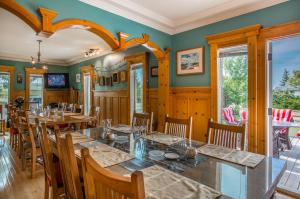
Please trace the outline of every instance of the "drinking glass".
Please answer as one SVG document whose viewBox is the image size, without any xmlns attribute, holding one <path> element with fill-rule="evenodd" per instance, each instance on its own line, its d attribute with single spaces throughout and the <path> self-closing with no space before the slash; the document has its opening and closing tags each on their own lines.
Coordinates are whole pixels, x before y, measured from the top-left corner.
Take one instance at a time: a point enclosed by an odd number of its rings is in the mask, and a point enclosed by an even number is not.
<svg viewBox="0 0 300 199">
<path fill-rule="evenodd" d="M 111 128 L 112 119 L 108 119 L 106 120 L 107 122 L 107 128 Z"/>
</svg>

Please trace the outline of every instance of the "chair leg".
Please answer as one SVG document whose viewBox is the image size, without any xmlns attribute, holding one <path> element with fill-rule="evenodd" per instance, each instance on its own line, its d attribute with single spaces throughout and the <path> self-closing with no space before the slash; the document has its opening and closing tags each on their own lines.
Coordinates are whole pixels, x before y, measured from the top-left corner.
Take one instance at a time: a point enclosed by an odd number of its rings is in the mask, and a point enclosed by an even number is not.
<svg viewBox="0 0 300 199">
<path fill-rule="evenodd" d="M 36 165 L 36 161 L 37 157 L 36 150 L 32 150 L 31 153 L 31 178 L 34 178 L 35 177 Z"/>
<path fill-rule="evenodd" d="M 26 151 L 23 151 L 21 156 L 22 160 L 22 170 L 25 170 L 26 168 L 26 162 L 27 164 L 26 159 Z"/>
<path fill-rule="evenodd" d="M 45 192 L 44 199 L 49 199 L 49 185 L 47 181 L 47 179 L 45 176 Z"/>
</svg>

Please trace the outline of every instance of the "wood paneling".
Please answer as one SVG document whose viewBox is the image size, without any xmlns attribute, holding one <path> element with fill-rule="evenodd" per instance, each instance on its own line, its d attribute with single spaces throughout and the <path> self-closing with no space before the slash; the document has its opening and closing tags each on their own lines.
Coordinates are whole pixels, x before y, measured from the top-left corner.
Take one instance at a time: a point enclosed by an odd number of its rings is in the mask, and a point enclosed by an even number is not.
<svg viewBox="0 0 300 199">
<path fill-rule="evenodd" d="M 129 124 L 129 106 L 128 108 L 129 102 L 128 104 L 129 99 L 128 95 L 127 90 L 104 91 L 94 91 L 94 105 L 96 106 L 100 106 L 101 110 L 100 119 L 101 122 L 104 119 L 112 119 L 112 123 L 115 124 Z"/>
<path fill-rule="evenodd" d="M 46 90 L 45 94 L 44 95 L 45 99 L 44 97 L 44 104 L 47 105 L 50 103 L 59 103 L 64 102 L 69 103 L 70 101 L 70 97 L 69 90 L 67 89 L 65 90 Z"/>
<path fill-rule="evenodd" d="M 170 109 L 170 113 L 173 117 L 180 118 L 187 118 L 191 115 L 193 118 L 192 139 L 201 141 L 206 142 L 207 138 L 207 128 L 208 120 L 211 116 L 211 105 L 210 101 L 211 97 L 211 89 L 207 87 L 179 87 L 175 88 L 170 88 L 170 96 L 171 102 Z"/>
<path fill-rule="evenodd" d="M 203 141 L 206 141 L 207 126 L 208 120 L 211 116 L 211 89 L 207 87 L 179 87 L 177 88 L 171 88 L 169 93 L 170 105 L 169 110 L 170 110 L 169 114 L 173 117 L 180 118 L 188 118 L 189 116 L 193 116 L 193 124 L 192 139 Z M 115 91 L 95 91 L 94 100 L 96 106 L 100 106 L 102 111 L 101 110 L 100 120 L 109 118 L 113 119 L 113 124 L 130 124 L 129 107 L 129 98 L 126 90 L 117 90 Z M 148 106 L 147 112 L 154 112 L 153 123 L 153 129 L 156 130 L 158 125 L 158 90 L 153 88 L 148 90 Z"/>
</svg>

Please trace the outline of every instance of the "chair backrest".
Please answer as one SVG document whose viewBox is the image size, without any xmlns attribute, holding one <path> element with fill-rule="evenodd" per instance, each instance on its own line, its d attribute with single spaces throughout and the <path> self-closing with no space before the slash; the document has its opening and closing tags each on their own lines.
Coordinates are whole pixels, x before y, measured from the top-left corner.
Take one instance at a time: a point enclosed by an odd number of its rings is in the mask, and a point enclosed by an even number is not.
<svg viewBox="0 0 300 199">
<path fill-rule="evenodd" d="M 242 122 L 249 120 L 248 119 L 248 113 L 247 108 L 243 108 L 239 110 L 239 114 Z"/>
<path fill-rule="evenodd" d="M 56 176 L 58 175 L 55 171 L 55 166 L 53 162 L 53 154 L 51 149 L 47 133 L 47 128 L 45 123 L 44 123 L 40 125 L 38 120 L 36 117 L 36 125 L 37 131 L 36 131 L 38 139 L 40 143 L 41 148 L 43 157 L 44 168 L 47 179 L 53 187 L 58 187 L 58 185 L 57 181 L 60 176 Z"/>
<path fill-rule="evenodd" d="M 134 112 L 132 120 L 132 126 L 145 126 L 146 128 L 146 134 L 151 133 L 152 131 L 153 116 L 153 112 L 152 111 L 149 115 L 149 113 L 138 113 Z"/>
<path fill-rule="evenodd" d="M 290 122 L 292 118 L 292 110 L 290 109 L 272 109 L 272 120 L 278 122 Z"/>
<path fill-rule="evenodd" d="M 83 148 L 81 151 L 81 158 L 85 192 L 85 198 L 95 199 L 98 198 L 113 199 L 117 198 L 132 199 L 146 199 L 145 194 L 143 173 L 140 171 L 136 171 L 130 175 L 132 177 L 127 177 L 118 175 L 98 165 L 96 161 L 91 157 L 87 148 Z"/>
<path fill-rule="evenodd" d="M 79 172 L 76 158 L 71 134 L 67 133 L 65 137 L 59 136 L 57 139 L 57 146 L 60 162 L 61 170 L 63 178 L 64 185 L 67 198 L 78 199 L 82 199 L 83 197 L 83 193 L 81 188 Z"/>
<path fill-rule="evenodd" d="M 212 144 L 221 146 L 229 148 L 244 150 L 245 148 L 244 141 L 245 143 L 245 125 L 240 126 L 234 125 L 230 125 L 220 124 L 212 121 L 212 119 L 209 119 L 208 124 L 208 144 Z"/>
<path fill-rule="evenodd" d="M 225 121 L 229 123 L 229 124 L 236 123 L 235 116 L 234 118 L 234 113 L 232 107 L 226 107 L 228 108 L 223 108 L 222 111 L 223 119 L 224 117 Z"/>
<path fill-rule="evenodd" d="M 84 110 L 83 105 L 77 104 L 75 104 L 74 107 L 73 112 L 84 114 Z"/>
<path fill-rule="evenodd" d="M 190 140 L 192 136 L 192 116 L 188 117 L 190 118 L 184 119 L 172 118 L 167 115 L 166 114 L 165 120 L 164 133 L 183 138 L 187 138 L 187 135 Z"/>
</svg>

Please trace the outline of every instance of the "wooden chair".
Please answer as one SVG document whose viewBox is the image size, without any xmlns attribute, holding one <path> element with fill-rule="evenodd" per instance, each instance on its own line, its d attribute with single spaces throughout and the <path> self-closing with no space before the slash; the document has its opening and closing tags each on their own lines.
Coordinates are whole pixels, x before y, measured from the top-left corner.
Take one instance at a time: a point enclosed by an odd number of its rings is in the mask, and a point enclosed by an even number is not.
<svg viewBox="0 0 300 199">
<path fill-rule="evenodd" d="M 83 105 L 75 104 L 73 107 L 73 112 L 84 114 L 84 110 Z"/>
<path fill-rule="evenodd" d="M 93 121 L 91 121 L 87 124 L 88 128 L 94 128 L 100 125 L 100 112 L 101 110 L 99 106 L 92 106 L 91 109 L 90 113 L 90 117 L 94 118 L 91 120 Z"/>
<path fill-rule="evenodd" d="M 48 138 L 47 132 L 47 128 L 45 124 L 39 125 L 38 119 L 36 119 L 37 133 L 41 146 L 43 158 L 45 174 L 45 193 L 44 197 L 45 199 L 49 199 L 50 193 L 50 187 L 52 192 L 51 195 L 53 199 L 57 199 L 61 197 L 60 196 L 64 194 L 64 188 L 60 171 L 60 167 L 56 164 L 58 160 L 55 160 L 55 159 L 51 150 Z"/>
<path fill-rule="evenodd" d="M 182 119 L 172 118 L 167 115 L 166 114 L 165 120 L 164 133 L 183 138 L 186 138 L 187 135 L 190 140 L 192 136 L 192 116 L 191 116 L 187 119 Z"/>
<path fill-rule="evenodd" d="M 10 112 L 10 118 L 11 122 L 10 131 L 10 144 L 11 148 L 17 151 L 19 143 L 18 125 L 18 117 L 16 111 L 12 109 Z"/>
<path fill-rule="evenodd" d="M 234 125 L 230 125 L 220 124 L 215 122 L 214 123 L 212 119 L 209 119 L 208 124 L 208 144 L 212 144 L 221 146 L 229 148 L 245 150 L 245 143 L 244 145 L 245 137 L 245 125 L 240 126 Z"/>
<path fill-rule="evenodd" d="M 67 198 L 76 199 L 82 199 L 83 197 L 82 187 L 80 183 L 80 178 L 77 161 L 76 158 L 71 134 L 68 133 L 64 138 L 60 136 L 57 137 L 57 144 L 60 163 L 63 179 L 65 189 L 65 193 L 67 197 Z"/>
<path fill-rule="evenodd" d="M 96 161 L 91 157 L 87 148 L 83 148 L 81 151 L 81 155 L 82 169 L 84 181 L 85 194 L 85 198 L 94 199 L 98 198 L 113 199 L 119 198 L 134 199 L 146 199 L 145 194 L 143 173 L 140 171 L 136 171 L 130 175 L 132 177 L 126 177 L 118 175 L 98 165 Z"/>
<path fill-rule="evenodd" d="M 132 121 L 132 125 L 133 127 L 136 126 L 146 126 L 146 134 L 148 134 L 152 132 L 153 118 L 153 113 L 152 111 L 149 115 L 149 113 L 136 113 L 136 111 L 133 115 Z"/>
</svg>

